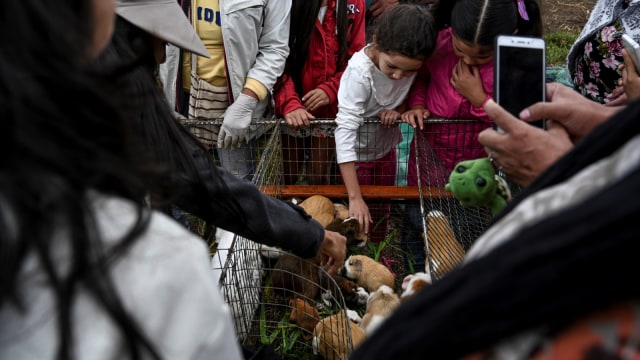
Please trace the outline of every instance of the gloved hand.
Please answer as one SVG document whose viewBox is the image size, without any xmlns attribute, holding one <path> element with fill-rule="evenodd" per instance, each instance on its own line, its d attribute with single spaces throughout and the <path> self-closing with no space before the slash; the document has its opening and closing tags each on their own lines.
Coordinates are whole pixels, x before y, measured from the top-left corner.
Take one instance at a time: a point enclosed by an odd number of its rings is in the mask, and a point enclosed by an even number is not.
<svg viewBox="0 0 640 360">
<path fill-rule="evenodd" d="M 248 95 L 241 93 L 237 99 L 227 109 L 218 136 L 218 147 L 228 149 L 239 146 L 241 141 L 248 140 L 248 135 L 247 131 L 251 121 L 253 112 L 258 102 L 258 100 Z"/>
</svg>

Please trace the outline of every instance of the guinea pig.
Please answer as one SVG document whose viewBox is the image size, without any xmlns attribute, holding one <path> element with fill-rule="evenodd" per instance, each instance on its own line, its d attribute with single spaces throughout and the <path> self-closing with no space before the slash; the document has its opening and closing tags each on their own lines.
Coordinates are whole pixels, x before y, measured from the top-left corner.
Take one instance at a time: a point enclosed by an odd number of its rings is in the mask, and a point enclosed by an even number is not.
<svg viewBox="0 0 640 360">
<path fill-rule="evenodd" d="M 465 255 L 465 251 L 457 240 L 453 230 L 446 215 L 440 211 L 435 210 L 428 213 L 427 218 L 427 238 L 429 242 L 429 247 L 431 255 L 432 273 L 436 279 L 441 277 L 458 266 L 462 261 Z"/>
<path fill-rule="evenodd" d="M 320 318 L 320 316 L 316 308 L 305 300 L 298 298 L 289 299 L 289 303 L 291 310 L 289 317 L 289 321 L 299 326 L 300 328 L 305 330 L 304 336 L 307 341 L 313 337 L 313 331 Z"/>
<path fill-rule="evenodd" d="M 353 280 L 365 288 L 368 292 L 372 292 L 376 290 L 382 285 L 386 285 L 393 289 L 394 285 L 395 277 L 388 268 L 369 257 L 364 255 L 351 255 L 345 262 L 344 266 L 341 268 L 340 273 L 348 278 Z"/>
<path fill-rule="evenodd" d="M 365 334 L 361 327 L 345 315 L 346 310 L 342 310 L 335 314 L 327 317 L 318 322 L 314 328 L 312 344 L 314 355 L 319 355 L 326 360 L 338 360 L 347 359 L 351 351 L 348 340 L 348 334 L 346 326 L 349 326 L 350 330 L 353 349 L 357 348 L 365 339 Z"/>
<path fill-rule="evenodd" d="M 387 317 L 391 315 L 391 314 L 400 303 L 400 299 L 393 289 L 385 285 L 382 285 L 375 291 L 371 293 L 367 302 L 366 311 L 363 317 L 360 325 L 364 330 L 366 335 L 372 334 Z"/>
<path fill-rule="evenodd" d="M 367 239 L 367 235 L 360 229 L 360 225 L 356 217 L 350 217 L 342 219 L 336 217 L 333 222 L 332 222 L 326 226 L 327 230 L 338 232 L 347 238 L 347 244 L 356 243 L 358 247 L 363 247 L 366 243 Z"/>
<path fill-rule="evenodd" d="M 339 274 L 334 274 L 332 278 L 334 282 L 328 281 L 328 274 L 321 272 L 320 277 L 321 284 L 323 289 L 327 290 L 321 294 L 323 300 L 326 305 L 331 305 L 331 299 L 337 298 L 338 293 L 340 293 L 348 305 L 362 305 L 366 304 L 369 294 L 366 290 L 357 283 Z"/>
<path fill-rule="evenodd" d="M 297 204 L 301 207 L 314 219 L 317 221 L 325 228 L 334 220 L 335 216 L 335 209 L 334 205 L 330 199 L 324 196 L 320 195 L 314 195 Z"/>
<path fill-rule="evenodd" d="M 309 300 L 315 299 L 318 295 L 320 290 L 319 284 L 318 265 L 320 261 L 319 255 L 311 259 L 306 260 L 291 254 L 285 254 L 280 257 L 275 264 L 272 270 L 271 281 L 271 289 L 282 292 L 286 297 L 293 296 Z"/>
<path fill-rule="evenodd" d="M 408 275 L 403 279 L 402 288 L 402 293 L 400 297 L 401 301 L 403 301 L 412 296 L 425 287 L 431 284 L 432 282 L 431 276 L 423 272 L 416 272 L 418 273 Z"/>
</svg>

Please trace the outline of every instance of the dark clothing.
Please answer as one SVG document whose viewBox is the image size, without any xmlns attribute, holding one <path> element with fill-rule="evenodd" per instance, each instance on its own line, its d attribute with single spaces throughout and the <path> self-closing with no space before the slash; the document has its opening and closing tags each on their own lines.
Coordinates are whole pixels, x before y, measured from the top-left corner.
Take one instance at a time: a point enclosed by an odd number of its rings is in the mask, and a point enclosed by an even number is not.
<svg viewBox="0 0 640 360">
<path fill-rule="evenodd" d="M 637 273 L 637 258 L 640 253 L 640 221 L 640 202 L 633 200 L 640 198 L 640 168 L 634 163 L 627 173 L 605 189 L 592 194 L 582 201 L 515 232 L 510 239 L 486 254 L 453 271 L 402 304 L 392 316 L 354 352 L 350 359 L 455 359 L 490 348 L 502 341 L 526 331 L 543 329 L 553 335 L 573 322 L 614 304 L 639 298 L 640 290 L 628 276 Z M 568 181 L 588 167 L 615 154 L 623 146 L 640 134 L 640 102 L 637 101 L 600 126 L 520 194 L 494 220 L 494 224 L 521 205 L 523 201 L 533 195 Z"/>
<path fill-rule="evenodd" d="M 324 238 L 324 228 L 300 207 L 288 202 L 264 195 L 260 191 L 253 183 L 236 177 L 221 167 L 213 168 L 207 157 L 211 156 L 200 147 L 196 139 L 185 134 L 184 141 L 191 149 L 191 153 L 200 174 L 184 175 L 185 192 L 175 203 L 182 209 L 198 217 L 219 227 L 262 244 L 279 247 L 291 252 L 303 258 L 310 258 L 315 256 Z M 232 194 L 238 203 L 246 219 L 242 221 L 227 210 L 217 199 L 221 191 L 227 191 Z M 219 188 L 220 181 L 213 181 L 214 176 L 219 176 L 226 185 L 227 189 Z"/>
</svg>

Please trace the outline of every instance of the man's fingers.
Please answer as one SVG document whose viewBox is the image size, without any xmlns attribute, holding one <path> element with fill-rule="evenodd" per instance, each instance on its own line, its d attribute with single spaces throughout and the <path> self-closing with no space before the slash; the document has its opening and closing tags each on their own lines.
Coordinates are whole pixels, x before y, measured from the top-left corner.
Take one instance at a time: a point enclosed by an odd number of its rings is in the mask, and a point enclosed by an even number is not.
<svg viewBox="0 0 640 360">
<path fill-rule="evenodd" d="M 562 88 L 567 86 L 560 83 L 554 82 L 552 83 L 547 83 L 546 86 L 546 99 L 547 101 L 551 101 L 554 96 L 557 92 L 562 90 Z"/>
<path fill-rule="evenodd" d="M 478 138 L 479 143 L 485 147 L 488 155 L 492 151 L 499 151 L 501 146 L 503 143 L 503 137 L 505 136 L 490 128 L 484 130 L 479 133 Z"/>
<path fill-rule="evenodd" d="M 519 127 L 524 125 L 520 120 L 516 118 L 512 115 L 506 110 L 500 106 L 492 99 L 491 99 L 486 102 L 485 107 L 485 111 L 489 117 L 493 120 L 495 124 L 507 133 L 516 129 Z"/>
<path fill-rule="evenodd" d="M 532 105 L 525 109 L 520 115 L 521 119 L 527 122 L 531 122 L 540 120 L 545 119 L 561 119 L 566 118 L 569 114 L 566 112 L 569 110 L 567 106 L 562 104 L 549 102 L 541 102 Z"/>
</svg>

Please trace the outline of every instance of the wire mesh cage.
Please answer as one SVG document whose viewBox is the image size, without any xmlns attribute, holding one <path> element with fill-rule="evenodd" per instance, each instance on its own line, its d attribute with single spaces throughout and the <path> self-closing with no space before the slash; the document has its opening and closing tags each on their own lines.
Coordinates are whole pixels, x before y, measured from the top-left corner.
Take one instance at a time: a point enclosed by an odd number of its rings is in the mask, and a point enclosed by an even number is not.
<svg viewBox="0 0 640 360">
<path fill-rule="evenodd" d="M 444 188 L 451 170 L 458 161 L 486 156 L 477 139 L 477 132 L 489 125 L 465 120 L 428 119 L 423 131 L 416 131 L 405 123 L 391 129 L 392 135 L 382 133 L 378 119 L 367 119 L 358 132 L 358 141 L 372 143 L 383 149 L 386 141 L 393 141 L 392 151 L 380 157 L 375 148 L 369 152 L 370 156 L 380 160 L 372 164 L 358 163 L 361 189 L 374 221 L 369 237 L 370 249 L 380 261 L 384 260 L 379 252 L 388 241 L 397 246 L 389 246 L 383 251 L 402 265 L 393 269 L 398 278 L 423 269 L 434 279 L 438 279 L 459 264 L 466 251 L 492 218 L 487 208 L 463 208 Z M 253 348 L 267 344 L 274 345 L 283 357 L 314 358 L 313 352 L 324 352 L 324 358 L 344 358 L 352 348 L 354 340 L 344 298 L 330 291 L 338 286 L 333 279 L 323 280 L 327 274 L 316 264 L 297 260 L 297 265 L 286 269 L 280 268 L 260 252 L 260 245 L 229 233 L 227 241 L 220 241 L 213 265 L 218 274 L 225 298 L 232 311 L 238 335 L 244 345 Z M 324 119 L 313 122 L 311 128 L 302 131 L 290 129 L 282 120 L 259 120 L 268 123 L 268 130 L 255 141 L 255 152 L 249 160 L 256 163 L 252 180 L 264 193 L 281 199 L 306 198 L 315 195 L 324 195 L 335 201 L 347 204 L 347 194 L 340 175 L 333 136 L 335 120 Z M 326 318 L 331 330 L 325 341 L 314 340 L 314 328 L 290 318 L 301 312 L 301 319 L 319 324 L 318 319 Z M 323 301 L 316 294 L 335 294 Z M 192 124 L 203 125 L 203 120 L 190 120 Z M 312 276 L 313 281 L 309 280 L 309 273 L 325 274 Z M 449 138 L 448 142 L 435 141 Z"/>
<path fill-rule="evenodd" d="M 237 335 L 243 345 L 249 349 L 256 350 L 264 346 L 271 346 L 281 356 L 286 359 L 346 359 L 353 349 L 351 330 L 354 324 L 346 315 L 346 307 L 344 298 L 336 282 L 316 261 L 303 259 L 291 254 L 275 250 L 264 250 L 256 243 L 231 233 L 227 233 L 228 239 L 222 239 L 219 247 L 213 259 L 213 268 L 219 279 L 220 287 L 233 316 Z"/>
<path fill-rule="evenodd" d="M 441 191 L 455 166 L 460 161 L 484 157 L 484 149 L 475 139 L 480 131 L 487 126 L 477 121 L 465 120 L 450 120 L 430 119 L 428 124 L 435 125 L 432 129 L 425 125 L 425 130 L 415 132 L 410 157 L 416 163 L 409 165 L 409 178 L 414 177 L 420 196 L 419 207 L 408 208 L 406 216 L 410 224 L 421 223 L 421 235 L 426 256 L 425 268 L 436 280 L 460 264 L 466 252 L 485 228 L 491 218 L 490 209 L 478 207 L 464 207 L 449 193 Z M 464 139 L 463 142 L 448 142 L 445 146 L 433 139 L 442 139 L 445 138 Z"/>
</svg>

